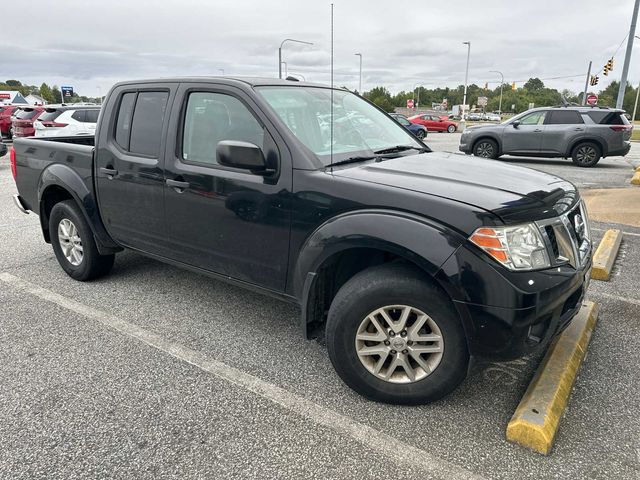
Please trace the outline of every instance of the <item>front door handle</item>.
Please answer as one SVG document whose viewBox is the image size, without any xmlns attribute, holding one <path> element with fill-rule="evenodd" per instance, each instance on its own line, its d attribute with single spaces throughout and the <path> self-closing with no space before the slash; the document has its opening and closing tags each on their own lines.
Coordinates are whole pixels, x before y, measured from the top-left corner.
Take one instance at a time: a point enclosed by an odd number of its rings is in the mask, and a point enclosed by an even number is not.
<svg viewBox="0 0 640 480">
<path fill-rule="evenodd" d="M 106 175 L 109 179 L 113 179 L 114 176 L 119 172 L 115 169 L 108 167 L 102 167 L 98 170 L 103 174 Z"/>
<path fill-rule="evenodd" d="M 534 132 L 537 133 L 542 132 L 542 129 L 535 129 Z"/>
<path fill-rule="evenodd" d="M 172 187 L 173 187 L 176 192 L 181 193 L 190 186 L 189 182 L 173 180 L 171 179 L 166 179 L 166 185 Z"/>
<path fill-rule="evenodd" d="M 577 131 L 584 131 L 584 128 L 578 127 L 573 130 Z"/>
</svg>

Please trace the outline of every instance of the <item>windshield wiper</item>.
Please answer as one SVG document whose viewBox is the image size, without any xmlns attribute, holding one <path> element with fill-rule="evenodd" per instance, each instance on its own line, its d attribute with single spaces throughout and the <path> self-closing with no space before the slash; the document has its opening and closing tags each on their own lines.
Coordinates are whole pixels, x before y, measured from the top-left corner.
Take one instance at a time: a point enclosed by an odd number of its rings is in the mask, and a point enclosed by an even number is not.
<svg viewBox="0 0 640 480">
<path fill-rule="evenodd" d="M 408 150 L 418 150 L 421 154 L 430 151 L 424 147 L 420 147 L 408 145 L 396 145 L 398 146 L 389 147 L 375 151 L 373 152 L 378 155 L 384 154 L 400 152 Z"/>
<path fill-rule="evenodd" d="M 326 165 L 326 167 L 329 167 L 355 163 L 368 160 L 377 160 L 381 158 L 376 155 L 370 156 L 355 156 L 331 163 Z"/>
</svg>

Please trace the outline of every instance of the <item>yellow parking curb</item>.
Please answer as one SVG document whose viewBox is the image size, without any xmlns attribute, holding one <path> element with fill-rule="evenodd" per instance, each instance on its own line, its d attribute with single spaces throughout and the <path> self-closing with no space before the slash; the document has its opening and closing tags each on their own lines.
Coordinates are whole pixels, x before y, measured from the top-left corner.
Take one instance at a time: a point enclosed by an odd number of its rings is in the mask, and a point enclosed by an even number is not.
<svg viewBox="0 0 640 480">
<path fill-rule="evenodd" d="M 636 170 L 636 171 L 631 180 L 630 183 L 634 185 L 640 185 L 640 171 Z"/>
<path fill-rule="evenodd" d="M 598 315 L 598 304 L 586 301 L 565 331 L 552 343 L 507 427 L 506 435 L 507 439 L 545 455 L 549 453 L 552 447 L 558 427 L 579 369 L 585 355 Z"/>
<path fill-rule="evenodd" d="M 605 233 L 593 257 L 593 267 L 591 273 L 591 279 L 608 281 L 610 278 L 612 268 L 618 253 L 622 238 L 622 231 L 615 229 L 608 229 Z"/>
</svg>

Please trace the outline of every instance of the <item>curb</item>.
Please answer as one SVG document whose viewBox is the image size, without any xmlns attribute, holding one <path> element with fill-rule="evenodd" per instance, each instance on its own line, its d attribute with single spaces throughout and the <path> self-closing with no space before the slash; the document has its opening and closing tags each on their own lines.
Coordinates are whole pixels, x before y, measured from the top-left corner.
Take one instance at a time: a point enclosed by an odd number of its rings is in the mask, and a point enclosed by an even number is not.
<svg viewBox="0 0 640 480">
<path fill-rule="evenodd" d="M 584 357 L 597 320 L 599 309 L 597 303 L 586 301 L 565 331 L 561 333 L 551 345 L 530 384 L 507 427 L 506 434 L 507 440 L 524 446 L 544 455 L 549 454 L 554 442 L 558 427 L 578 372 Z"/>
<path fill-rule="evenodd" d="M 607 281 L 610 279 L 611 271 L 619 250 L 622 239 L 622 231 L 615 229 L 608 229 L 605 233 L 593 257 L 593 265 L 591 273 L 591 279 Z M 638 175 L 640 179 L 640 174 L 636 174 Z"/>
</svg>

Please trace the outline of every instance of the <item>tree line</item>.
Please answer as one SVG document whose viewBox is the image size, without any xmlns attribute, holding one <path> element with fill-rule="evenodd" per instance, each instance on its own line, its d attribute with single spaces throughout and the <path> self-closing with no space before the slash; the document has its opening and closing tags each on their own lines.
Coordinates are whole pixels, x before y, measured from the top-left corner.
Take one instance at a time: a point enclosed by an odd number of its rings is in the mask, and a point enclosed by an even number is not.
<svg viewBox="0 0 640 480">
<path fill-rule="evenodd" d="M 39 86 L 23 84 L 19 81 L 14 79 L 10 79 L 0 83 L 0 91 L 18 91 L 25 97 L 30 94 L 38 95 L 48 103 L 56 104 L 57 103 L 62 103 L 62 95 L 59 86 L 55 85 L 51 86 L 44 82 Z M 78 95 L 74 90 L 74 95 L 70 98 L 65 98 L 65 103 L 90 102 L 98 103 L 100 99 Z"/>
<path fill-rule="evenodd" d="M 566 89 L 560 91 L 545 86 L 543 81 L 538 78 L 530 78 L 524 85 L 516 90 L 512 90 L 511 84 L 504 83 L 503 87 L 502 112 L 520 113 L 528 109 L 532 102 L 535 107 L 561 105 L 563 96 L 568 102 L 581 103 L 583 92 L 576 93 Z M 378 86 L 363 93 L 363 96 L 386 111 L 391 112 L 397 107 L 406 107 L 408 99 L 419 100 L 419 108 L 430 109 L 433 103 L 440 103 L 446 98 L 449 110 L 452 106 L 462 104 L 464 91 L 464 86 L 460 85 L 455 88 L 426 88 L 421 86 L 412 91 L 402 91 L 392 95 L 388 89 L 383 86 Z M 488 101 L 485 111 L 490 112 L 499 111 L 500 85 L 495 88 L 485 88 L 475 84 L 470 84 L 467 91 L 467 104 L 471 106 L 477 105 L 478 97 L 487 97 Z M 599 96 L 598 105 L 603 106 L 615 107 L 619 86 L 619 81 L 613 81 L 607 86 L 598 92 L 589 91 L 588 94 L 595 93 Z M 624 98 L 623 107 L 629 114 L 633 111 L 637 89 L 628 84 Z"/>
</svg>

